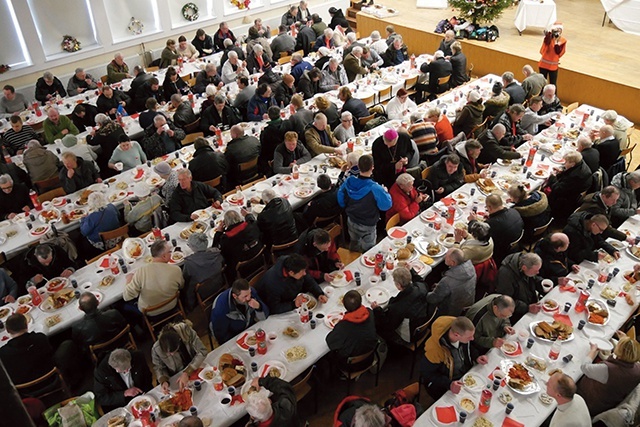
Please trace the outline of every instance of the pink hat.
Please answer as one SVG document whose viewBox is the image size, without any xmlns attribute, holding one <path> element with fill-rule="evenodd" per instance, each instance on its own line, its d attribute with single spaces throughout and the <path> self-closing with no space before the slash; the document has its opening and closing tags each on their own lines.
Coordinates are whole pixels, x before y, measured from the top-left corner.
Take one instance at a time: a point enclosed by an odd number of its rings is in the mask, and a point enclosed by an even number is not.
<svg viewBox="0 0 640 427">
<path fill-rule="evenodd" d="M 397 139 L 398 138 L 398 134 L 396 130 L 392 128 L 391 128 L 384 132 L 384 139 L 388 141 L 393 141 Z"/>
</svg>

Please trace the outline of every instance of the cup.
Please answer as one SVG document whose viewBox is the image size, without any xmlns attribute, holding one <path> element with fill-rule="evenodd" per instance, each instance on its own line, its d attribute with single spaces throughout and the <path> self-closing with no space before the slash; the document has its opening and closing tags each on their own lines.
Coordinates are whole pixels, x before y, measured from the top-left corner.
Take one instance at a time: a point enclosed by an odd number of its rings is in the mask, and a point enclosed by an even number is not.
<svg viewBox="0 0 640 427">
<path fill-rule="evenodd" d="M 201 381 L 197 380 L 195 381 L 194 382 L 194 386 L 196 391 L 200 391 L 202 387 L 202 385 Z"/>
<path fill-rule="evenodd" d="M 459 416 L 459 420 L 460 424 L 461 424 L 465 423 L 467 416 L 467 412 L 463 411 L 460 411 Z"/>
<path fill-rule="evenodd" d="M 517 336 L 519 341 L 523 343 L 525 343 L 529 337 L 529 333 L 527 330 L 523 329 L 517 332 Z"/>
<path fill-rule="evenodd" d="M 229 394 L 229 395 L 234 396 L 236 392 L 236 388 L 234 386 L 230 386 L 230 388 L 229 386 L 227 390 Z"/>
<path fill-rule="evenodd" d="M 533 338 L 529 338 L 527 341 L 526 347 L 529 349 L 531 349 L 535 341 Z"/>
<path fill-rule="evenodd" d="M 256 348 L 252 346 L 248 349 L 250 357 L 254 357 L 256 352 Z"/>
<path fill-rule="evenodd" d="M 273 332 L 269 332 L 267 336 L 270 343 L 273 343 L 277 338 L 277 333 Z"/>
<path fill-rule="evenodd" d="M 258 365 L 257 362 L 251 362 L 251 368 L 252 372 L 256 373 L 258 369 Z"/>
<path fill-rule="evenodd" d="M 550 360 L 557 360 L 559 356 L 561 348 L 561 346 L 560 342 L 556 341 L 552 344 L 552 345 L 548 356 Z"/>
<path fill-rule="evenodd" d="M 310 326 L 312 330 L 316 328 L 316 321 L 315 319 L 311 319 L 310 324 Z"/>
<path fill-rule="evenodd" d="M 198 413 L 197 408 L 195 406 L 191 406 L 189 410 L 191 415 L 192 416 L 196 417 Z"/>
<path fill-rule="evenodd" d="M 506 415 L 511 414 L 511 413 L 514 409 L 514 404 L 510 402 L 506 405 L 505 411 Z"/>
<path fill-rule="evenodd" d="M 230 406 L 230 404 L 232 400 L 232 396 L 228 394 L 223 394 L 220 398 L 220 403 L 221 405 L 226 407 Z"/>
<path fill-rule="evenodd" d="M 578 330 L 582 330 L 586 324 L 586 321 L 584 320 L 580 320 L 577 328 Z"/>
<path fill-rule="evenodd" d="M 493 380 L 493 384 L 492 387 L 494 391 L 497 391 L 500 386 L 501 382 L 501 380 L 496 378 L 496 379 Z"/>
<path fill-rule="evenodd" d="M 542 288 L 545 294 L 549 292 L 553 289 L 553 284 L 552 280 L 548 279 L 544 279 L 541 283 Z"/>
</svg>

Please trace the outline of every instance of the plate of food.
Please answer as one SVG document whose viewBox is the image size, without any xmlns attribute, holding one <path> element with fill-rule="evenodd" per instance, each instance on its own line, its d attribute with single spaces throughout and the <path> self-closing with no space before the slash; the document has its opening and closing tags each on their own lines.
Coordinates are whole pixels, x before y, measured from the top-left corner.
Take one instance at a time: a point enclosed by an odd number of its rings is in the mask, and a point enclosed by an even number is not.
<svg viewBox="0 0 640 427">
<path fill-rule="evenodd" d="M 418 241 L 418 248 L 420 252 L 431 257 L 438 257 L 442 256 L 447 252 L 447 248 L 440 244 L 436 242 L 429 242 L 425 240 Z"/>
<path fill-rule="evenodd" d="M 144 413 L 150 412 L 154 411 L 155 407 L 157 404 L 156 400 L 150 395 L 141 395 L 133 398 L 129 403 L 127 407 L 133 416 L 137 419 Z"/>
<path fill-rule="evenodd" d="M 547 406 L 554 402 L 554 399 L 545 392 L 544 392 L 539 395 L 539 396 L 540 401 L 546 406 Z"/>
<path fill-rule="evenodd" d="M 141 167 L 137 167 L 131 171 L 131 174 L 134 181 L 139 181 L 143 179 L 145 174 L 145 172 L 143 168 Z"/>
<path fill-rule="evenodd" d="M 366 255 L 362 255 L 360 258 L 362 264 L 367 267 L 371 268 L 375 267 L 376 262 L 375 261 L 375 254 L 370 254 Z"/>
<path fill-rule="evenodd" d="M 3 306 L 5 307 L 0 307 L 0 320 L 2 320 L 8 317 L 9 317 L 9 315 L 13 314 L 13 307 L 9 306 Z"/>
<path fill-rule="evenodd" d="M 339 270 L 331 273 L 330 273 L 333 277 L 332 282 L 331 280 L 331 285 L 337 288 L 339 288 L 344 287 L 349 285 L 349 281 L 347 281 L 346 276 L 344 272 Z"/>
<path fill-rule="evenodd" d="M 289 349 L 284 350 L 283 354 L 287 361 L 288 362 L 293 362 L 302 360 L 306 359 L 307 355 L 307 351 L 305 347 L 301 345 L 297 345 L 289 348 Z"/>
<path fill-rule="evenodd" d="M 172 392 L 170 395 L 166 396 L 158 402 L 158 408 L 162 417 L 166 418 L 181 413 L 179 412 L 188 411 L 193 404 L 192 393 L 188 387 L 180 391 Z"/>
<path fill-rule="evenodd" d="M 431 222 L 435 220 L 437 217 L 437 216 L 436 212 L 428 210 L 424 210 L 420 215 L 420 218 L 425 221 L 427 222 Z"/>
<path fill-rule="evenodd" d="M 555 342 L 556 340 L 569 341 L 574 340 L 573 327 L 557 321 L 550 323 L 543 321 L 538 322 L 532 322 L 530 325 L 530 329 L 534 336 L 543 341 L 550 342 Z"/>
<path fill-rule="evenodd" d="M 145 254 L 146 250 L 146 245 L 144 241 L 140 238 L 126 238 L 123 243 L 122 248 L 122 252 L 125 258 L 133 260 L 137 260 L 141 258 Z"/>
<path fill-rule="evenodd" d="M 556 300 L 550 299 L 546 299 L 541 302 L 542 304 L 542 310 L 545 312 L 550 313 L 554 313 L 558 311 L 559 309 L 559 305 Z"/>
<path fill-rule="evenodd" d="M 506 405 L 511 402 L 513 401 L 513 397 L 508 391 L 504 391 L 500 393 L 499 392 L 498 397 L 499 401 L 503 404 Z"/>
<path fill-rule="evenodd" d="M 308 293 L 300 293 L 302 294 L 298 294 L 298 295 L 303 297 L 303 303 L 306 303 L 309 310 L 313 310 L 317 307 L 318 303 L 317 299 L 312 295 Z"/>
<path fill-rule="evenodd" d="M 63 308 L 66 306 L 75 298 L 74 289 L 70 288 L 66 288 L 68 289 L 63 289 L 55 293 L 49 295 L 40 305 L 40 309 L 44 312 L 54 312 Z"/>
<path fill-rule="evenodd" d="M 111 275 L 105 275 L 100 281 L 98 286 L 103 288 L 111 286 L 115 281 L 115 277 Z"/>
<path fill-rule="evenodd" d="M 198 217 L 196 221 L 207 221 L 211 219 L 211 214 L 205 209 L 200 209 L 193 212 L 192 215 L 196 215 Z"/>
<path fill-rule="evenodd" d="M 108 200 L 112 203 L 115 203 L 120 202 L 126 199 L 128 194 L 128 192 L 124 190 L 118 190 L 113 192 L 108 196 Z"/>
<path fill-rule="evenodd" d="M 244 351 L 248 351 L 250 347 L 257 345 L 257 339 L 255 335 L 255 330 L 245 330 L 241 336 L 236 339 L 236 344 Z"/>
<path fill-rule="evenodd" d="M 283 362 L 272 360 L 266 362 L 259 368 L 258 373 L 261 378 L 266 377 L 272 377 L 282 379 L 286 378 L 287 370 Z"/>
<path fill-rule="evenodd" d="M 63 197 L 57 197 L 51 200 L 53 206 L 58 208 L 66 205 L 67 204 L 67 200 L 66 196 L 61 196 Z"/>
<path fill-rule="evenodd" d="M 282 334 L 283 335 L 287 337 L 295 339 L 299 338 L 301 334 L 300 333 L 299 329 L 293 326 L 288 326 L 283 329 Z"/>
<path fill-rule="evenodd" d="M 192 224 L 182 230 L 179 235 L 181 239 L 186 240 L 194 233 L 205 233 L 208 227 L 206 223 L 202 221 L 194 221 Z"/>
<path fill-rule="evenodd" d="M 70 282 L 68 278 L 60 277 L 55 277 L 47 282 L 45 285 L 45 289 L 49 292 L 57 292 L 68 286 Z"/>
<path fill-rule="evenodd" d="M 185 258 L 185 254 L 183 252 L 174 250 L 171 255 L 170 263 L 179 265 L 183 262 Z"/>
<path fill-rule="evenodd" d="M 506 374 L 505 379 L 507 384 L 514 392 L 525 395 L 536 393 L 540 391 L 540 385 L 535 381 L 535 377 L 531 371 L 522 363 L 515 363 L 510 360 L 503 360 L 501 363 L 501 368 Z"/>
<path fill-rule="evenodd" d="M 525 360 L 525 365 L 542 373 L 546 371 L 547 367 L 547 363 L 545 359 L 538 357 L 534 355 L 529 355 Z"/>
<path fill-rule="evenodd" d="M 401 227 L 392 227 L 387 231 L 387 235 L 392 239 L 402 239 L 406 238 L 409 233 L 408 232 L 405 228 Z"/>
<path fill-rule="evenodd" d="M 614 289 L 611 285 L 607 285 L 601 290 L 600 295 L 601 297 L 607 300 L 611 300 L 615 299 L 618 294 L 618 291 Z"/>
<path fill-rule="evenodd" d="M 212 381 L 214 378 L 214 371 L 213 367 L 209 366 L 205 366 L 198 374 L 198 377 L 203 381 Z"/>
<path fill-rule="evenodd" d="M 67 214 L 70 220 L 70 221 L 74 221 L 79 220 L 86 216 L 87 214 L 86 210 L 82 208 L 74 208 L 76 209 L 71 209 Z"/>
<path fill-rule="evenodd" d="M 627 248 L 627 253 L 633 258 L 637 261 L 640 261 L 640 246 L 634 245 Z"/>
<path fill-rule="evenodd" d="M 469 372 L 463 376 L 462 381 L 463 386 L 468 390 L 473 392 L 477 391 L 481 391 L 485 386 L 485 384 L 481 378 L 481 377 L 474 373 Z"/>
<path fill-rule="evenodd" d="M 365 295 L 367 299 L 370 303 L 375 303 L 381 306 L 387 303 L 391 297 L 388 291 L 384 287 L 378 286 L 374 286 L 367 290 Z"/>
<path fill-rule="evenodd" d="M 536 169 L 532 174 L 533 177 L 539 179 L 544 179 L 548 178 L 550 173 L 548 170 L 540 169 Z"/>
<path fill-rule="evenodd" d="M 31 296 L 29 295 L 25 295 L 18 298 L 17 301 L 18 304 L 21 305 L 31 304 L 32 302 Z"/>
<path fill-rule="evenodd" d="M 124 408 L 118 408 L 109 412 L 99 419 L 93 425 L 93 427 L 127 427 L 132 426 L 133 416 Z"/>
<path fill-rule="evenodd" d="M 327 327 L 331 329 L 333 329 L 337 323 L 341 321 L 344 316 L 344 313 L 340 311 L 335 311 L 328 314 L 325 317 L 324 321 Z"/>
<path fill-rule="evenodd" d="M 148 178 L 147 177 L 146 184 L 152 187 L 158 187 L 162 186 L 165 182 L 165 180 L 158 176 L 152 176 Z"/>
<path fill-rule="evenodd" d="M 47 223 L 46 225 L 42 225 L 34 228 L 30 230 L 30 235 L 37 237 L 41 236 L 45 234 L 50 230 L 50 227 Z"/>
<path fill-rule="evenodd" d="M 550 156 L 550 160 L 555 163 L 563 165 L 565 162 L 564 156 L 562 153 L 558 152 L 557 152 Z"/>
<path fill-rule="evenodd" d="M 438 242 L 444 246 L 448 248 L 452 247 L 455 243 L 455 237 L 453 232 L 443 232 L 445 233 L 441 233 L 438 237 Z"/>
<path fill-rule="evenodd" d="M 296 188 L 294 191 L 294 195 L 299 198 L 301 199 L 305 199 L 313 195 L 314 189 L 307 186 L 302 186 L 304 187 Z"/>
<path fill-rule="evenodd" d="M 486 195 L 489 195 L 498 190 L 498 188 L 494 182 L 491 178 L 480 178 L 476 183 L 477 186 L 480 191 L 481 192 Z"/>
<path fill-rule="evenodd" d="M 415 273 L 421 276 L 428 271 L 428 267 L 426 263 L 425 263 L 419 259 L 417 259 L 410 262 L 409 262 L 408 266 L 415 271 Z"/>
<path fill-rule="evenodd" d="M 218 363 L 218 369 L 221 374 L 223 383 L 227 386 L 241 387 L 245 382 L 246 378 L 246 370 L 245 365 L 241 358 L 233 354 L 225 353 L 220 356 Z"/>
<path fill-rule="evenodd" d="M 86 206 L 88 203 L 88 199 L 89 195 L 93 193 L 95 191 L 90 189 L 85 189 L 81 194 L 79 198 L 76 202 L 77 205 L 82 206 Z"/>
<path fill-rule="evenodd" d="M 519 345 L 517 342 L 513 341 L 505 341 L 501 347 L 501 351 L 506 355 L 509 356 L 513 356 L 517 354 L 519 350 Z"/>
<path fill-rule="evenodd" d="M 509 166 L 514 162 L 510 159 L 504 159 L 498 158 L 497 161 L 498 164 L 502 166 Z"/>
<path fill-rule="evenodd" d="M 50 316 L 46 318 L 45 319 L 44 323 L 47 328 L 51 328 L 59 324 L 62 320 L 62 318 L 60 314 L 55 314 L 57 315 Z"/>
<path fill-rule="evenodd" d="M 588 317 L 587 322 L 592 325 L 603 326 L 607 324 L 610 318 L 606 303 L 602 301 L 595 299 L 589 299 L 586 304 L 586 307 L 588 311 Z"/>
<path fill-rule="evenodd" d="M 237 206 L 242 206 L 244 203 L 244 196 L 241 192 L 238 196 L 237 192 L 232 194 L 226 197 L 226 201 L 231 204 Z"/>
</svg>

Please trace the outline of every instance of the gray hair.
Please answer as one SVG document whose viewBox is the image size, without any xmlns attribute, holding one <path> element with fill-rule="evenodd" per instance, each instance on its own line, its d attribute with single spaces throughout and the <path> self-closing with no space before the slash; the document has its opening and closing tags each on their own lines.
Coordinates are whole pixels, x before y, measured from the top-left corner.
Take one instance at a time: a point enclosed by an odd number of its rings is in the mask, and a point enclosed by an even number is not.
<svg viewBox="0 0 640 427">
<path fill-rule="evenodd" d="M 264 190 L 263 190 L 261 195 L 261 199 L 266 203 L 268 203 L 272 200 L 277 197 L 275 192 L 272 188 L 268 188 Z"/>
<path fill-rule="evenodd" d="M 327 38 L 329 38 L 333 37 L 334 33 L 334 31 L 330 28 L 326 28 L 323 33 Z"/>
<path fill-rule="evenodd" d="M 160 114 L 157 114 L 154 118 L 153 120 L 154 124 L 158 124 L 162 122 L 162 123 L 166 123 L 166 119 L 164 115 Z"/>
<path fill-rule="evenodd" d="M 514 81 L 514 75 L 512 72 L 508 71 L 504 73 L 501 75 L 503 81 L 507 83 L 510 83 Z"/>
<path fill-rule="evenodd" d="M 228 59 L 237 59 L 238 57 L 238 55 L 236 51 L 230 51 L 228 54 Z M 229 40 L 230 42 L 230 39 L 225 39 L 225 41 Z"/>
<path fill-rule="evenodd" d="M 356 33 L 352 32 L 351 32 L 346 35 L 347 40 L 353 43 L 354 42 L 357 40 Z"/>
<path fill-rule="evenodd" d="M 214 104 L 222 104 L 226 102 L 226 96 L 221 93 L 217 93 L 214 98 Z"/>
<path fill-rule="evenodd" d="M 340 61 L 337 58 L 333 57 L 329 60 L 329 63 L 334 63 L 339 65 Z M 354 33 L 350 33 L 348 34 L 352 34 Z"/>
<path fill-rule="evenodd" d="M 242 216 L 237 211 L 233 210 L 229 210 L 225 212 L 224 217 L 224 223 L 227 228 L 232 226 L 243 222 L 244 221 Z"/>
<path fill-rule="evenodd" d="M 171 102 L 180 103 L 182 102 L 182 97 L 180 94 L 176 93 L 170 96 L 172 97 L 170 98 Z"/>
<path fill-rule="evenodd" d="M 8 174 L 2 174 L 4 175 L 0 175 L 0 185 L 13 184 L 13 181 L 10 175 Z"/>
<path fill-rule="evenodd" d="M 349 120 L 353 118 L 352 113 L 348 111 L 346 111 L 341 113 L 341 120 Z"/>
<path fill-rule="evenodd" d="M 443 58 L 445 57 L 444 52 L 440 50 L 436 50 L 433 56 L 434 59 Z"/>
<path fill-rule="evenodd" d="M 184 175 L 188 175 L 186 176 L 192 177 L 192 173 L 191 172 L 188 168 L 180 168 L 182 169 L 178 169 L 177 172 L 178 177 Z"/>
<path fill-rule="evenodd" d="M 90 194 L 88 198 L 88 206 L 90 210 L 95 211 L 99 210 L 108 205 L 108 201 L 104 193 L 97 191 Z"/>
<path fill-rule="evenodd" d="M 379 407 L 373 404 L 367 404 L 358 408 L 355 412 L 352 423 L 352 427 L 384 427 L 385 425 L 386 419 L 384 414 Z"/>
<path fill-rule="evenodd" d="M 214 84 L 210 84 L 206 86 L 205 93 L 207 97 L 209 97 L 214 96 L 217 92 L 217 88 Z"/>
<path fill-rule="evenodd" d="M 407 173 L 401 173 L 396 179 L 396 183 L 399 185 L 412 185 L 415 180 L 415 178 L 411 175 Z"/>
<path fill-rule="evenodd" d="M 113 350 L 109 356 L 108 363 L 113 369 L 123 371 L 131 368 L 131 355 L 129 351 L 125 349 L 120 348 Z"/>
<path fill-rule="evenodd" d="M 579 152 L 575 151 L 571 151 L 571 152 L 566 153 L 563 157 L 564 160 L 572 163 L 575 164 L 579 163 L 583 158 L 582 154 Z"/>
<path fill-rule="evenodd" d="M 104 125 L 110 121 L 110 119 L 107 115 L 103 113 L 100 113 L 95 116 L 95 120 L 96 124 L 101 125 L 101 126 Z"/>
<path fill-rule="evenodd" d="M 578 138 L 577 143 L 578 147 L 580 147 L 584 149 L 588 149 L 592 147 L 593 143 L 588 136 L 583 135 Z"/>
<path fill-rule="evenodd" d="M 543 93 L 547 91 L 548 90 L 553 89 L 553 90 L 555 94 L 556 88 L 557 87 L 553 84 L 546 84 L 543 89 Z"/>
<path fill-rule="evenodd" d="M 205 67 L 205 71 L 208 72 L 212 71 L 216 71 L 216 65 L 213 63 L 207 63 Z"/>
<path fill-rule="evenodd" d="M 26 146 L 28 150 L 29 149 L 37 147 L 41 147 L 40 141 L 33 139 L 29 141 Z"/>
<path fill-rule="evenodd" d="M 629 173 L 627 177 L 627 181 L 630 183 L 634 183 L 636 184 L 640 183 L 640 171 L 635 171 L 630 173 Z"/>
<path fill-rule="evenodd" d="M 316 114 L 313 121 L 314 123 L 318 123 L 322 122 L 327 123 L 327 117 L 323 113 L 319 113 L 317 114 Z"/>
<path fill-rule="evenodd" d="M 297 62 L 302 62 L 303 60 L 303 56 L 299 53 L 294 53 L 291 58 L 293 60 Z"/>
<path fill-rule="evenodd" d="M 412 283 L 412 277 L 411 273 L 408 268 L 403 267 L 399 267 L 394 269 L 392 275 L 394 282 L 398 285 L 404 290 Z"/>
<path fill-rule="evenodd" d="M 76 68 L 74 73 L 76 74 L 84 71 L 84 68 L 79 67 L 77 68 Z"/>
<path fill-rule="evenodd" d="M 114 59 L 121 58 L 123 58 L 123 56 L 121 52 L 117 52 L 114 56 Z"/>
<path fill-rule="evenodd" d="M 273 414 L 273 409 L 270 401 L 268 397 L 269 391 L 263 388 L 261 388 L 258 392 L 250 394 L 247 399 L 246 411 L 255 421 L 267 421 Z"/>
<path fill-rule="evenodd" d="M 235 43 L 230 38 L 226 38 L 223 43 L 224 47 L 229 47 L 233 45 Z M 237 52 L 236 55 L 237 57 Z M 231 53 L 230 51 L 229 53 Z"/>
<path fill-rule="evenodd" d="M 479 221 L 473 221 L 469 224 L 468 229 L 469 232 L 476 240 L 484 242 L 488 241 L 490 237 L 491 226 L 485 222 Z"/>
<path fill-rule="evenodd" d="M 49 71 L 47 71 L 43 73 L 43 79 L 48 81 L 52 81 L 54 79 L 54 75 Z"/>
<path fill-rule="evenodd" d="M 375 30 L 371 33 L 370 37 L 371 39 L 376 41 L 380 40 L 381 36 L 379 31 Z"/>
<path fill-rule="evenodd" d="M 423 120 L 423 115 L 420 113 L 415 112 L 410 115 L 410 122 L 413 123 L 419 122 Z"/>
<path fill-rule="evenodd" d="M 191 234 L 188 239 L 187 242 L 188 247 L 192 249 L 195 252 L 202 252 L 206 250 L 209 242 L 207 236 L 203 233 L 197 232 Z"/>
<path fill-rule="evenodd" d="M 254 53 L 264 52 L 264 48 L 259 44 L 255 44 L 252 49 Z"/>
<path fill-rule="evenodd" d="M 520 255 L 519 264 L 520 268 L 525 267 L 530 268 L 534 266 L 540 265 L 542 264 L 542 260 L 540 256 L 534 253 L 523 253 Z"/>
<path fill-rule="evenodd" d="M 492 305 L 496 306 L 499 310 L 509 309 L 510 308 L 514 308 L 515 306 L 515 302 L 512 297 L 511 297 L 507 295 L 500 295 L 498 296 L 492 300 Z"/>
<path fill-rule="evenodd" d="M 352 53 L 355 54 L 362 54 L 363 52 L 363 50 L 361 46 L 356 46 L 352 49 Z"/>
</svg>

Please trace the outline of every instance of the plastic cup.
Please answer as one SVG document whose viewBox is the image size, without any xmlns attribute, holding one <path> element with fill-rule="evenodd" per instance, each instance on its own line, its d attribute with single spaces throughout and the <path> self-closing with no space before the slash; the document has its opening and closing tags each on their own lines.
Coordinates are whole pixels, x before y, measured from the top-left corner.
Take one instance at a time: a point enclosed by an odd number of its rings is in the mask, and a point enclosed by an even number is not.
<svg viewBox="0 0 640 427">
<path fill-rule="evenodd" d="M 316 321 L 315 319 L 311 319 L 310 324 L 311 329 L 315 329 L 316 327 Z"/>
<path fill-rule="evenodd" d="M 541 283 L 542 288 L 545 294 L 549 292 L 553 289 L 553 284 L 552 280 L 548 279 L 544 279 Z"/>
<path fill-rule="evenodd" d="M 225 394 L 220 397 L 220 403 L 221 405 L 226 407 L 230 406 L 230 404 L 232 400 L 232 396 L 228 394 Z"/>
<path fill-rule="evenodd" d="M 526 345 L 528 349 L 532 348 L 533 345 L 535 341 L 533 338 L 529 338 L 527 341 L 527 345 Z"/>
<path fill-rule="evenodd" d="M 510 402 L 506 405 L 505 412 L 507 414 L 511 414 L 511 413 L 514 409 L 514 404 Z"/>
<path fill-rule="evenodd" d="M 460 411 L 459 416 L 459 421 L 461 424 L 465 422 L 467 417 L 467 412 L 463 411 Z"/>
<path fill-rule="evenodd" d="M 193 416 L 197 416 L 198 412 L 197 408 L 195 406 L 191 406 L 189 410 L 192 417 Z"/>
<path fill-rule="evenodd" d="M 200 391 L 202 387 L 202 385 L 201 381 L 197 380 L 195 381 L 194 382 L 194 386 L 196 391 Z"/>
</svg>

